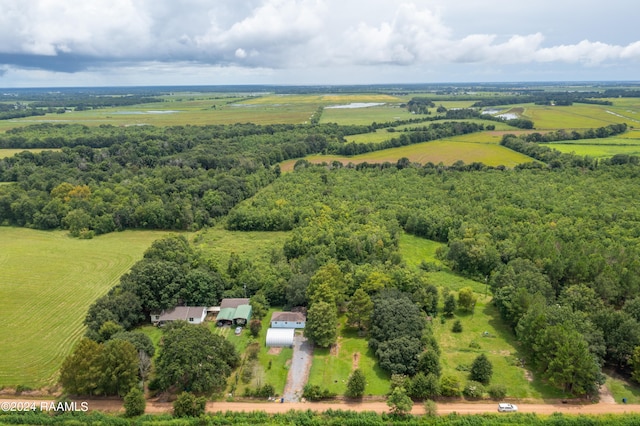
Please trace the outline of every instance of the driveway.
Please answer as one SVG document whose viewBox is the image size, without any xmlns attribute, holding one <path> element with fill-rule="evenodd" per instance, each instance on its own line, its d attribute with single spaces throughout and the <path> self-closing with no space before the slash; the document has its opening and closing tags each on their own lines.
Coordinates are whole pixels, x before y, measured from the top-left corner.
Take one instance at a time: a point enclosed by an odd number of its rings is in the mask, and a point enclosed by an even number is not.
<svg viewBox="0 0 640 426">
<path fill-rule="evenodd" d="M 312 361 L 313 346 L 302 333 L 296 333 L 294 337 L 293 354 L 284 391 L 283 397 L 286 402 L 299 402 L 302 395 L 304 386 L 307 382 Z"/>
</svg>

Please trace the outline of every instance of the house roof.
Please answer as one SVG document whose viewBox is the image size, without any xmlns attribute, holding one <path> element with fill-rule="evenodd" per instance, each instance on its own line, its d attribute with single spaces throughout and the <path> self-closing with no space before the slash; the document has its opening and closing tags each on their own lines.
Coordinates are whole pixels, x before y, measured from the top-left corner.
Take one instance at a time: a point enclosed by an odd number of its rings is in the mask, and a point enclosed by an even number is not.
<svg viewBox="0 0 640 426">
<path fill-rule="evenodd" d="M 221 310 L 225 308 L 236 308 L 240 306 L 241 305 L 249 305 L 250 302 L 248 298 L 226 298 L 221 300 L 220 306 Z"/>
<path fill-rule="evenodd" d="M 302 313 L 296 312 L 274 312 L 271 318 L 271 322 L 277 321 L 292 322 L 306 322 L 306 317 Z"/>
<path fill-rule="evenodd" d="M 233 319 L 244 319 L 248 320 L 251 314 L 252 309 L 250 305 L 246 304 L 244 304 L 237 307 L 233 316 Z"/>
<path fill-rule="evenodd" d="M 206 310 L 206 307 L 201 306 L 195 307 L 179 306 L 171 310 L 162 311 L 159 318 L 159 321 L 164 321 L 187 320 L 190 318 L 201 318 Z"/>
</svg>

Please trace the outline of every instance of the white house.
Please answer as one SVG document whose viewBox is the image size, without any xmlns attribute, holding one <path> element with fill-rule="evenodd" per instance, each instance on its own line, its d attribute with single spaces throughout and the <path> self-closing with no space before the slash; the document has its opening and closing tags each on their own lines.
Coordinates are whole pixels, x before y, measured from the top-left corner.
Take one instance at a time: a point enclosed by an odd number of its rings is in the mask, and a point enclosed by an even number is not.
<svg viewBox="0 0 640 426">
<path fill-rule="evenodd" d="M 292 328 L 268 328 L 266 336 L 266 347 L 292 347 L 294 342 L 294 338 L 295 330 Z"/>
<path fill-rule="evenodd" d="M 207 307 L 201 307 L 203 306 L 196 307 L 180 306 L 170 310 L 165 310 L 158 314 L 151 314 L 151 322 L 157 325 L 161 325 L 168 322 L 179 320 L 183 320 L 193 324 L 199 324 L 204 322 L 207 314 Z"/>
<path fill-rule="evenodd" d="M 285 328 L 300 329 L 305 328 L 306 318 L 304 314 L 297 312 L 274 312 L 272 315 L 270 325 L 273 328 Z"/>
</svg>

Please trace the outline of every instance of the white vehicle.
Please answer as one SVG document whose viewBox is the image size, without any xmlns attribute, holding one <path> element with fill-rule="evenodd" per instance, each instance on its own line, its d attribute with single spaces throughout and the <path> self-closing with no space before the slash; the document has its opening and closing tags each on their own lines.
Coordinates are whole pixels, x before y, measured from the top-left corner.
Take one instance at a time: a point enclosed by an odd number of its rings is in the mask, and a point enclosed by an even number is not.
<svg viewBox="0 0 640 426">
<path fill-rule="evenodd" d="M 240 335 L 242 331 L 242 327 L 236 327 L 235 331 L 235 335 Z"/>
<path fill-rule="evenodd" d="M 516 405 L 508 403 L 499 403 L 498 407 L 498 411 L 501 412 L 516 412 L 518 411 L 518 407 Z"/>
</svg>

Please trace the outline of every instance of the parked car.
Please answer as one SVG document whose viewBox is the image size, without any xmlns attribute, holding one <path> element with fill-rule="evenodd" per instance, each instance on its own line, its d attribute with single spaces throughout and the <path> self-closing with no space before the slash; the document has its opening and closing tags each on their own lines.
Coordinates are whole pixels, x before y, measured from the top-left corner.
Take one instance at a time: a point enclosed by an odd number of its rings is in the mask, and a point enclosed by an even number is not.
<svg viewBox="0 0 640 426">
<path fill-rule="evenodd" d="M 516 412 L 518 411 L 518 407 L 516 405 L 508 403 L 499 403 L 498 407 L 498 411 L 501 412 Z"/>
<path fill-rule="evenodd" d="M 235 328 L 235 335 L 240 335 L 242 331 L 242 327 L 239 326 Z"/>
</svg>

